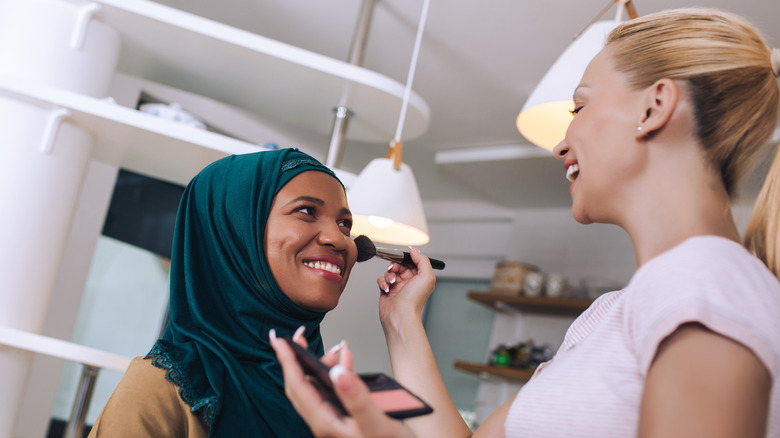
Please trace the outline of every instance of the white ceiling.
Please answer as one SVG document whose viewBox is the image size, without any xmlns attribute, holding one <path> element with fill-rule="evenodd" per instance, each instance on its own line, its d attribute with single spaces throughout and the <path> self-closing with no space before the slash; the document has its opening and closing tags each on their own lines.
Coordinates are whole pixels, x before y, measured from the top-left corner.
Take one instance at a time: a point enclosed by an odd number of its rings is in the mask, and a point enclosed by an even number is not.
<svg viewBox="0 0 780 438">
<path fill-rule="evenodd" d="M 431 117 L 428 130 L 416 139 L 404 139 L 404 160 L 413 168 L 424 201 L 481 201 L 512 208 L 560 207 L 569 205 L 568 183 L 564 178 L 561 164 L 542 150 L 529 145 L 515 129 L 515 119 L 525 100 L 546 71 L 579 32 L 609 4 L 610 0 L 431 0 L 413 88 L 430 105 Z M 347 59 L 362 0 L 157 0 L 167 5 L 340 60 Z M 362 66 L 405 84 L 423 0 L 377 0 Z M 771 45 L 780 47 L 780 0 L 632 0 L 640 15 L 670 8 L 697 6 L 716 7 L 743 15 L 759 27 Z M 371 144 L 354 142 L 348 135 L 341 168 L 357 173 L 373 158 L 386 155 L 387 143 Z M 323 138 L 320 159 L 327 154 L 329 138 Z M 603 18 L 615 18 L 614 6 Z"/>
</svg>

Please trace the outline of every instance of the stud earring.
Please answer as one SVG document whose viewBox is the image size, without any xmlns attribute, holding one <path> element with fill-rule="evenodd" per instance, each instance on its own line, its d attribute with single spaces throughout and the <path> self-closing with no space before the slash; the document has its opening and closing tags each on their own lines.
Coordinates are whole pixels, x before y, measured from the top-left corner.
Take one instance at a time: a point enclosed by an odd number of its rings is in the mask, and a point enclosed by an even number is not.
<svg viewBox="0 0 780 438">
<path fill-rule="evenodd" d="M 637 129 L 637 131 L 641 132 L 643 129 L 643 127 L 642 126 L 638 126 Z"/>
</svg>

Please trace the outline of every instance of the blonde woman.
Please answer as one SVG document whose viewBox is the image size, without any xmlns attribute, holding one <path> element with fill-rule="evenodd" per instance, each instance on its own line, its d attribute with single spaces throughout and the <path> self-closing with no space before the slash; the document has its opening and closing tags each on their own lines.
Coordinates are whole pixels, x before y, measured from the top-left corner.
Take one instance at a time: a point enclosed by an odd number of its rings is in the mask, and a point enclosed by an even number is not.
<svg viewBox="0 0 780 438">
<path fill-rule="evenodd" d="M 780 373 L 780 270 L 778 228 L 780 160 L 775 157 L 743 245 L 729 206 L 737 184 L 763 150 L 777 124 L 780 99 L 777 77 L 780 61 L 753 26 L 733 14 L 707 9 L 682 9 L 653 14 L 624 23 L 610 34 L 605 48 L 592 60 L 573 96 L 575 116 L 564 139 L 554 150 L 571 182 L 572 212 L 577 222 L 617 224 L 629 234 L 635 249 L 636 271 L 626 289 L 605 294 L 572 324 L 555 358 L 539 367 L 531 380 L 482 424 L 473 435 L 496 437 L 780 437 L 780 386 L 775 382 Z M 350 352 L 325 356 L 337 393 L 352 416 L 338 417 L 303 378 L 286 345 L 272 341 L 285 371 L 286 394 L 318 436 L 376 436 L 463 437 L 473 434 L 461 420 L 439 376 L 420 320 L 421 308 L 436 283 L 427 259 L 413 250 L 417 270 L 394 266 L 377 281 L 381 289 L 390 290 L 380 298 L 380 317 L 386 336 L 396 379 L 434 406 L 434 414 L 402 423 L 389 420 L 370 401 L 365 388 L 350 370 Z"/>
</svg>

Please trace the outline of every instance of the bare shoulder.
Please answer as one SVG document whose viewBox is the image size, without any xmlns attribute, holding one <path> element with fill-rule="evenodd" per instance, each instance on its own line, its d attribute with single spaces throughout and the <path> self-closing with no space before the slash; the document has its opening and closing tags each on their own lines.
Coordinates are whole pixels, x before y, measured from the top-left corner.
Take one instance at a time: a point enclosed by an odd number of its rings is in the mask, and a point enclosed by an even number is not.
<svg viewBox="0 0 780 438">
<path fill-rule="evenodd" d="M 746 437 L 765 437 L 772 379 L 768 370 L 753 351 L 738 342 L 714 332 L 699 324 L 691 323 L 681 326 L 660 344 L 647 376 L 642 401 L 640 420 L 640 436 L 645 437 L 699 437 L 741 436 Z"/>
</svg>

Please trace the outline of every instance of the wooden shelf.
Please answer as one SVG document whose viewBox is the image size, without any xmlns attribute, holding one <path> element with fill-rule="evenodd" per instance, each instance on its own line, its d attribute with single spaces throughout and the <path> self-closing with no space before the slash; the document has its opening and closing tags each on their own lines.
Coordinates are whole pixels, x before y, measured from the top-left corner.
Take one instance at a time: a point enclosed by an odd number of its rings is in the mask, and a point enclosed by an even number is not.
<svg viewBox="0 0 780 438">
<path fill-rule="evenodd" d="M 563 298 L 534 297 L 519 295 L 510 295 L 492 292 L 472 291 L 467 292 L 467 298 L 471 300 L 479 303 L 495 311 L 503 312 L 510 310 L 550 315 L 567 316 L 577 316 L 589 307 L 592 301 L 585 299 Z"/>
<path fill-rule="evenodd" d="M 504 367 L 490 366 L 480 363 L 461 361 L 455 361 L 452 366 L 457 370 L 479 375 L 483 377 L 487 375 L 493 376 L 505 379 L 514 380 L 524 382 L 530 379 L 536 369 L 523 369 Z"/>
<path fill-rule="evenodd" d="M 591 300 L 584 299 L 537 297 L 518 295 L 511 295 L 487 291 L 468 291 L 467 298 L 498 312 L 514 311 L 559 316 L 578 316 L 592 304 Z M 512 381 L 525 382 L 531 378 L 535 369 L 522 369 L 507 367 L 490 366 L 485 364 L 456 360 L 452 366 L 457 370 L 476 374 L 482 377 L 491 376 Z"/>
</svg>

